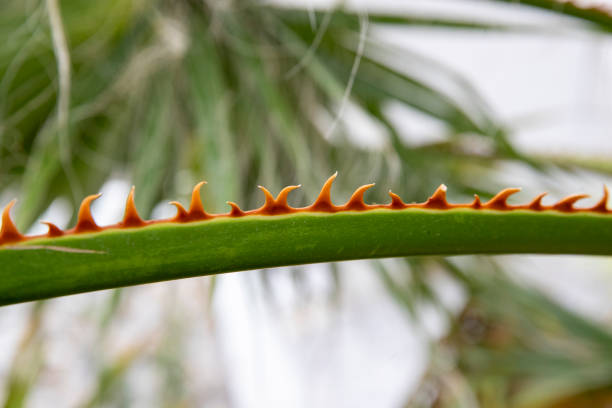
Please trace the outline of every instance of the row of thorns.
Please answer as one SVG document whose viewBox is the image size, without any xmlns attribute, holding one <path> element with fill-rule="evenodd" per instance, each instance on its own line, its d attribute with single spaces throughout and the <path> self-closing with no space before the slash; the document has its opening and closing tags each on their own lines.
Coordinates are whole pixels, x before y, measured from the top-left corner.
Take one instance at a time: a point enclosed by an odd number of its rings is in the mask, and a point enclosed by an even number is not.
<svg viewBox="0 0 612 408">
<path fill-rule="evenodd" d="M 203 208 L 199 189 L 207 182 L 200 182 L 193 188 L 189 210 L 185 209 L 178 201 L 169 202 L 177 208 L 177 214 L 170 219 L 158 220 L 144 220 L 139 216 L 134 201 L 134 186 L 130 192 L 127 199 L 123 220 L 119 223 L 105 227 L 98 226 L 94 220 L 90 208 L 91 203 L 101 195 L 99 194 L 87 196 L 81 203 L 75 227 L 64 231 L 51 222 L 42 222 L 48 226 L 47 234 L 36 236 L 26 236 L 20 233 L 10 217 L 10 211 L 17 200 L 11 201 L 4 209 L 2 215 L 2 225 L 0 229 L 0 245 L 18 242 L 34 238 L 51 237 L 88 232 L 94 232 L 110 228 L 129 228 L 140 227 L 156 223 L 169 222 L 181 223 L 205 220 L 220 217 L 240 217 L 252 215 L 277 215 L 304 212 L 322 212 L 333 213 L 345 211 L 363 211 L 377 209 L 385 209 L 400 210 L 410 208 L 445 210 L 461 208 L 496 210 L 500 211 L 521 210 L 541 211 L 550 210 L 568 213 L 586 212 L 601 213 L 610 213 L 607 204 L 609 192 L 604 185 L 603 197 L 593 206 L 588 208 L 578 208 L 574 206 L 576 202 L 589 196 L 584 194 L 571 195 L 550 206 L 543 205 L 542 200 L 546 193 L 541 194 L 526 205 L 511 205 L 507 203 L 507 198 L 521 190 L 517 188 L 506 188 L 483 204 L 478 195 L 474 195 L 474 200 L 467 204 L 451 204 L 446 199 L 446 186 L 442 185 L 423 203 L 404 203 L 398 195 L 389 191 L 391 202 L 387 204 L 365 204 L 364 193 L 375 184 L 364 185 L 358 188 L 344 205 L 334 205 L 331 199 L 331 188 L 337 172 L 325 182 L 316 200 L 310 206 L 298 208 L 292 207 L 287 202 L 288 194 L 301 186 L 290 186 L 283 188 L 276 198 L 265 187 L 259 186 L 265 196 L 265 203 L 259 208 L 245 212 L 235 203 L 227 202 L 231 208 L 230 212 L 223 214 L 209 214 Z"/>
</svg>

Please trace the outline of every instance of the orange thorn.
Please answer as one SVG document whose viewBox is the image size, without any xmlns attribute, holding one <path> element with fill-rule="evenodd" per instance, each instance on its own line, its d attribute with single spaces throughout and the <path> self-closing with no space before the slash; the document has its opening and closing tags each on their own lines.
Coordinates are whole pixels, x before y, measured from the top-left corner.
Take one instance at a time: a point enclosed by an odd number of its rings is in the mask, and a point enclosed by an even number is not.
<svg viewBox="0 0 612 408">
<path fill-rule="evenodd" d="M 428 208 L 441 209 L 446 209 L 450 207 L 447 201 L 446 197 L 447 185 L 441 184 L 431 197 L 424 203 L 424 207 Z"/>
<path fill-rule="evenodd" d="M 11 242 L 15 242 L 24 239 L 24 236 L 20 233 L 10 217 L 10 212 L 11 208 L 16 204 L 16 200 L 14 199 L 8 203 L 4 209 L 2 215 L 2 225 L 0 231 L 0 244 Z"/>
<path fill-rule="evenodd" d="M 268 190 L 261 186 L 258 187 L 264 192 L 266 199 L 264 205 L 257 210 L 256 209 L 257 213 L 262 214 L 274 215 L 277 214 L 285 214 L 291 212 L 292 208 L 287 204 L 287 197 L 290 192 L 300 187 L 301 186 L 289 186 L 284 188 L 278 195 L 276 200 Z"/>
<path fill-rule="evenodd" d="M 595 212 L 600 212 L 604 213 L 608 212 L 607 205 L 609 194 L 608 188 L 605 184 L 603 187 L 603 195 L 600 201 L 591 208 L 588 210 Z"/>
<path fill-rule="evenodd" d="M 292 191 L 297 189 L 301 187 L 301 185 L 295 185 L 293 186 L 288 186 L 282 189 L 280 193 L 278 195 L 275 200 L 275 204 L 278 206 L 282 206 L 287 208 L 288 209 L 290 208 L 287 202 L 287 198 L 289 193 Z"/>
<path fill-rule="evenodd" d="M 577 210 L 573 207 L 574 203 L 584 198 L 590 197 L 589 195 L 583 194 L 577 194 L 575 195 L 571 195 L 561 200 L 552 207 L 552 209 L 564 212 L 573 212 Z"/>
<path fill-rule="evenodd" d="M 363 197 L 366 191 L 376 184 L 370 184 L 364 185 L 355 190 L 355 191 L 349 200 L 344 206 L 344 210 L 364 210 L 368 208 L 364 201 Z"/>
<path fill-rule="evenodd" d="M 513 208 L 506 203 L 508 197 L 522 190 L 519 188 L 507 188 L 501 191 L 490 200 L 487 203 L 483 204 L 483 208 L 498 210 L 508 210 Z"/>
<path fill-rule="evenodd" d="M 332 202 L 331 197 L 331 191 L 332 185 L 334 181 L 337 176 L 338 172 L 335 172 L 325 183 L 322 188 L 317 198 L 314 202 L 309 208 L 310 210 L 317 211 L 322 211 L 333 212 L 336 208 Z"/>
<path fill-rule="evenodd" d="M 139 215 L 136 208 L 134 200 L 134 194 L 135 188 L 133 185 L 127 197 L 126 203 L 123 220 L 121 224 L 124 227 L 134 227 L 143 225 L 145 223 Z"/>
<path fill-rule="evenodd" d="M 390 190 L 389 193 L 388 193 L 392 201 L 389 205 L 390 208 L 397 209 L 402 209 L 406 207 L 406 205 L 398 195 L 394 193 Z"/>
<path fill-rule="evenodd" d="M 230 217 L 239 217 L 245 215 L 244 211 L 241 210 L 239 206 L 236 203 L 228 201 L 226 203 L 231 206 L 232 209 L 231 210 L 229 214 Z"/>
<path fill-rule="evenodd" d="M 43 221 L 40 223 L 47 225 L 48 227 L 47 237 L 56 237 L 64 235 L 64 232 L 58 227 L 54 224 L 49 222 Z"/>
<path fill-rule="evenodd" d="M 547 195 L 547 194 L 548 193 L 544 192 L 535 197 L 527 206 L 528 209 L 536 211 L 542 211 L 544 208 L 541 203 L 543 197 Z"/>
<path fill-rule="evenodd" d="M 204 210 L 201 198 L 200 191 L 201 187 L 207 183 L 206 181 L 202 181 L 195 186 L 192 192 L 191 203 L 190 202 L 189 215 L 190 217 L 196 219 L 202 219 L 209 218 L 209 216 Z"/>
<path fill-rule="evenodd" d="M 179 202 L 175 201 L 172 201 L 168 203 L 175 206 L 177 210 L 177 214 L 176 215 L 171 221 L 178 222 L 184 222 L 188 220 L 189 216 L 188 212 L 185 209 Z"/>
<path fill-rule="evenodd" d="M 264 187 L 260 185 L 260 186 L 257 187 L 264 193 L 265 197 L 265 202 L 263 206 L 260 208 L 263 209 L 270 208 L 274 206 L 275 200 L 272 194 Z"/>
<path fill-rule="evenodd" d="M 92 216 L 90 208 L 91 202 L 100 197 L 102 194 L 88 195 L 81 203 L 78 215 L 77 223 L 75 227 L 75 232 L 79 232 L 96 231 L 101 229 L 95 222 Z"/>
<path fill-rule="evenodd" d="M 479 195 L 475 194 L 474 195 L 474 199 L 470 205 L 471 208 L 475 209 L 479 209 L 483 206 L 482 205 Z"/>
</svg>

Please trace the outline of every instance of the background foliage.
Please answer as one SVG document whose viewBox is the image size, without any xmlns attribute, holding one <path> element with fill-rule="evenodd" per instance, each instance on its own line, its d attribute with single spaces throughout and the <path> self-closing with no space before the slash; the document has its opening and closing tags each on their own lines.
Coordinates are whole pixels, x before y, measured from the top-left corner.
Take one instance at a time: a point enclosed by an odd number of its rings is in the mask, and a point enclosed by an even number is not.
<svg viewBox="0 0 612 408">
<path fill-rule="evenodd" d="M 17 224 L 26 231 L 51 206 L 74 210 L 84 195 L 99 191 L 108 179 L 124 179 L 137 186 L 137 206 L 142 215 L 151 215 L 160 201 L 187 197 L 191 187 L 202 178 L 209 181 L 203 196 L 208 211 L 226 211 L 225 200 L 237 201 L 244 208 L 253 208 L 263 201 L 254 186 L 261 184 L 275 191 L 288 184 L 303 184 L 294 204 L 311 203 L 324 180 L 337 169 L 340 174 L 335 191 L 339 203 L 360 184 L 376 180 L 377 186 L 367 195 L 370 202 L 386 202 L 386 188 L 391 188 L 408 202 L 424 200 L 440 182 L 450 186 L 451 199 L 468 201 L 474 192 L 488 198 L 500 188 L 499 166 L 515 165 L 544 180 L 559 169 L 610 174 L 609 163 L 577 157 L 553 157 L 523 153 L 512 144 L 513 126 L 501 122 L 477 90 L 456 71 L 414 51 L 398 47 L 376 33 L 380 27 L 427 27 L 433 29 L 559 35 L 560 28 L 408 13 L 397 14 L 336 8 L 318 10 L 244 0 L 227 2 L 114 0 L 105 3 L 75 0 L 5 0 L 0 7 L 0 195 L 3 203 L 18 195 Z M 537 291 L 506 277 L 504 260 L 475 258 L 456 260 L 415 258 L 392 262 L 372 261 L 371 268 L 393 298 L 415 319 L 422 304 L 432 305 L 450 319 L 450 330 L 441 340 L 431 342 L 431 363 L 418 390 L 405 398 L 408 406 L 602 406 L 610 399 L 612 338 L 608 328 L 569 311 Z M 188 387 L 181 373 L 184 357 L 175 352 L 184 345 L 186 328 L 202 316 L 173 316 L 170 307 L 163 324 L 168 334 L 152 345 L 136 345 L 114 356 L 95 359 L 88 372 L 95 385 L 78 405 L 128 405 L 135 395 L 125 376 L 145 361 L 153 360 L 163 379 L 159 389 L 159 405 L 198 405 L 209 400 Z M 4 377 L 6 406 L 22 406 L 30 401 L 46 370 L 44 319 L 50 319 L 48 302 L 33 304 L 13 363 Z M 605 11 L 541 0 L 512 7 L 536 7 L 572 18 L 568 31 L 605 37 L 612 27 L 612 19 Z M 95 322 L 93 355 L 103 349 L 119 310 L 132 297 L 132 289 L 116 291 L 87 311 L 87 319 Z M 445 133 L 441 140 L 412 145 L 390 109 L 396 105 L 441 122 Z M 432 274 L 444 274 L 463 289 L 468 300 L 459 308 L 447 308 L 430 281 Z M 350 275 L 328 265 L 334 288 L 329 294 L 331 310 Z M 206 315 L 214 292 L 214 280 L 205 280 L 205 290 L 198 294 Z M 272 304 L 275 297 L 270 271 L 258 274 Z M 303 288 L 306 270 L 286 270 L 296 288 Z M 224 386 L 221 377 L 201 386 L 205 391 Z M 230 396 L 213 392 L 221 406 L 232 405 Z M 213 323 L 199 336 L 214 339 Z"/>
</svg>

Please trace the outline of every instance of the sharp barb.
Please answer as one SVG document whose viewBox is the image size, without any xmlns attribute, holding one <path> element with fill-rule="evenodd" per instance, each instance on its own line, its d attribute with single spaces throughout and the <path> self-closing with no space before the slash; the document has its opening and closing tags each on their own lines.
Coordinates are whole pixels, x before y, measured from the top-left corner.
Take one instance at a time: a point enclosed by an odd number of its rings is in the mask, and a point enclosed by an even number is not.
<svg viewBox="0 0 612 408">
<path fill-rule="evenodd" d="M 548 195 L 547 194 L 546 192 L 540 194 L 531 201 L 527 206 L 528 209 L 536 211 L 542 211 L 544 208 L 541 203 L 544 196 Z"/>
<path fill-rule="evenodd" d="M 262 186 L 258 186 L 259 189 L 264 193 L 265 197 L 265 202 L 261 209 L 265 209 L 273 207 L 275 203 L 275 200 L 273 196 L 270 192 L 269 190 Z"/>
<path fill-rule="evenodd" d="M 608 212 L 607 205 L 609 194 L 608 188 L 605 184 L 603 187 L 603 195 L 600 201 L 591 208 L 588 210 L 596 212 L 606 213 Z"/>
<path fill-rule="evenodd" d="M 56 237 L 64 235 L 64 232 L 58 227 L 54 224 L 50 222 L 43 221 L 40 223 L 47 225 L 48 227 L 48 231 L 46 235 L 49 237 Z"/>
<path fill-rule="evenodd" d="M 450 207 L 447 201 L 446 197 L 447 185 L 441 184 L 431 197 L 422 205 L 427 208 L 438 209 L 446 209 Z"/>
<path fill-rule="evenodd" d="M 132 187 L 126 201 L 124 216 L 121 224 L 125 227 L 134 227 L 144 225 L 145 223 L 139 215 L 137 209 L 135 205 L 134 198 L 135 187 L 133 185 Z"/>
<path fill-rule="evenodd" d="M 479 209 L 483 206 L 482 205 L 480 198 L 477 194 L 474 194 L 474 199 L 470 205 L 471 208 L 475 209 Z"/>
<path fill-rule="evenodd" d="M 2 215 L 2 225 L 0 231 L 0 244 L 20 241 L 25 237 L 20 233 L 10 217 L 10 212 L 11 208 L 15 205 L 16 201 L 15 199 L 7 204 L 4 209 Z"/>
<path fill-rule="evenodd" d="M 578 201 L 589 196 L 585 194 L 575 194 L 577 195 L 572 195 L 565 198 L 561 200 L 552 207 L 552 209 L 563 212 L 572 212 L 576 211 L 574 204 Z"/>
<path fill-rule="evenodd" d="M 92 216 L 90 207 L 92 202 L 101 196 L 101 194 L 96 194 L 87 196 L 81 203 L 78 215 L 77 223 L 75 227 L 75 232 L 97 231 L 101 229 L 95 222 Z"/>
<path fill-rule="evenodd" d="M 266 200 L 263 206 L 256 210 L 256 213 L 269 215 L 284 214 L 291 212 L 294 209 L 290 207 L 287 203 L 287 197 L 290 192 L 300 187 L 301 186 L 289 186 L 284 188 L 278 195 L 276 200 L 268 190 L 261 186 L 258 187 L 265 193 Z"/>
<path fill-rule="evenodd" d="M 331 197 L 331 191 L 332 185 L 338 173 L 336 171 L 325 183 L 322 188 L 317 198 L 313 204 L 309 208 L 310 210 L 317 211 L 323 211 L 332 212 L 336 210 L 336 208 L 332 202 Z"/>
<path fill-rule="evenodd" d="M 191 201 L 189 211 L 189 216 L 194 219 L 202 219 L 209 218 L 208 214 L 205 211 L 202 203 L 200 191 L 203 185 L 207 184 L 206 180 L 197 184 L 194 188 L 192 192 Z"/>
<path fill-rule="evenodd" d="M 189 215 L 185 208 L 182 205 L 182 204 L 176 201 L 172 201 L 168 203 L 175 206 L 177 210 L 177 214 L 176 215 L 171 221 L 180 222 L 184 222 L 189 219 Z"/>
<path fill-rule="evenodd" d="M 389 204 L 390 208 L 397 209 L 402 209 L 407 207 L 407 206 L 398 195 L 394 193 L 390 190 L 389 193 L 388 193 L 391 199 L 391 203 Z"/>
<path fill-rule="evenodd" d="M 356 190 L 351 197 L 344 207 L 345 210 L 364 210 L 368 208 L 364 201 L 364 195 L 366 191 L 376 184 L 371 184 L 363 185 Z"/>
<path fill-rule="evenodd" d="M 231 217 L 237 217 L 244 216 L 245 214 L 236 203 L 228 201 L 226 203 L 231 206 L 231 210 L 229 214 L 227 214 Z"/>
<path fill-rule="evenodd" d="M 513 208 L 507 204 L 508 197 L 521 191 L 521 188 L 506 188 L 500 192 L 490 200 L 481 207 L 488 209 L 501 210 L 508 210 Z"/>
<path fill-rule="evenodd" d="M 288 186 L 281 190 L 281 191 L 276 198 L 275 201 L 276 206 L 281 206 L 286 207 L 290 210 L 290 207 L 287 202 L 288 194 L 292 191 L 297 189 L 301 187 L 301 185 L 295 185 L 293 186 Z"/>
</svg>

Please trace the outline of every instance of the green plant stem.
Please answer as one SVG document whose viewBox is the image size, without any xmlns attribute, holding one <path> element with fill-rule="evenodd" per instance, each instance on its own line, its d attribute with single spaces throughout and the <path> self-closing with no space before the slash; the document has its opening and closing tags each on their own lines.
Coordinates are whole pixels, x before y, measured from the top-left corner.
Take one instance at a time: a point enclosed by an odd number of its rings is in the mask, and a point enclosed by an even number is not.
<svg viewBox="0 0 612 408">
<path fill-rule="evenodd" d="M 388 210 L 382 209 L 362 212 L 322 213 L 301 213 L 290 215 L 226 218 L 182 224 L 167 223 L 132 229 L 109 229 L 102 232 L 33 240 L 0 249 L 0 305 L 110 288 L 167 280 L 251 269 L 310 263 L 357 259 L 419 255 L 497 254 L 528 253 L 612 255 L 612 215 L 592 213 L 564 213 L 553 211 L 503 211 L 460 209 L 446 210 L 426 210 L 422 209 Z"/>
</svg>

